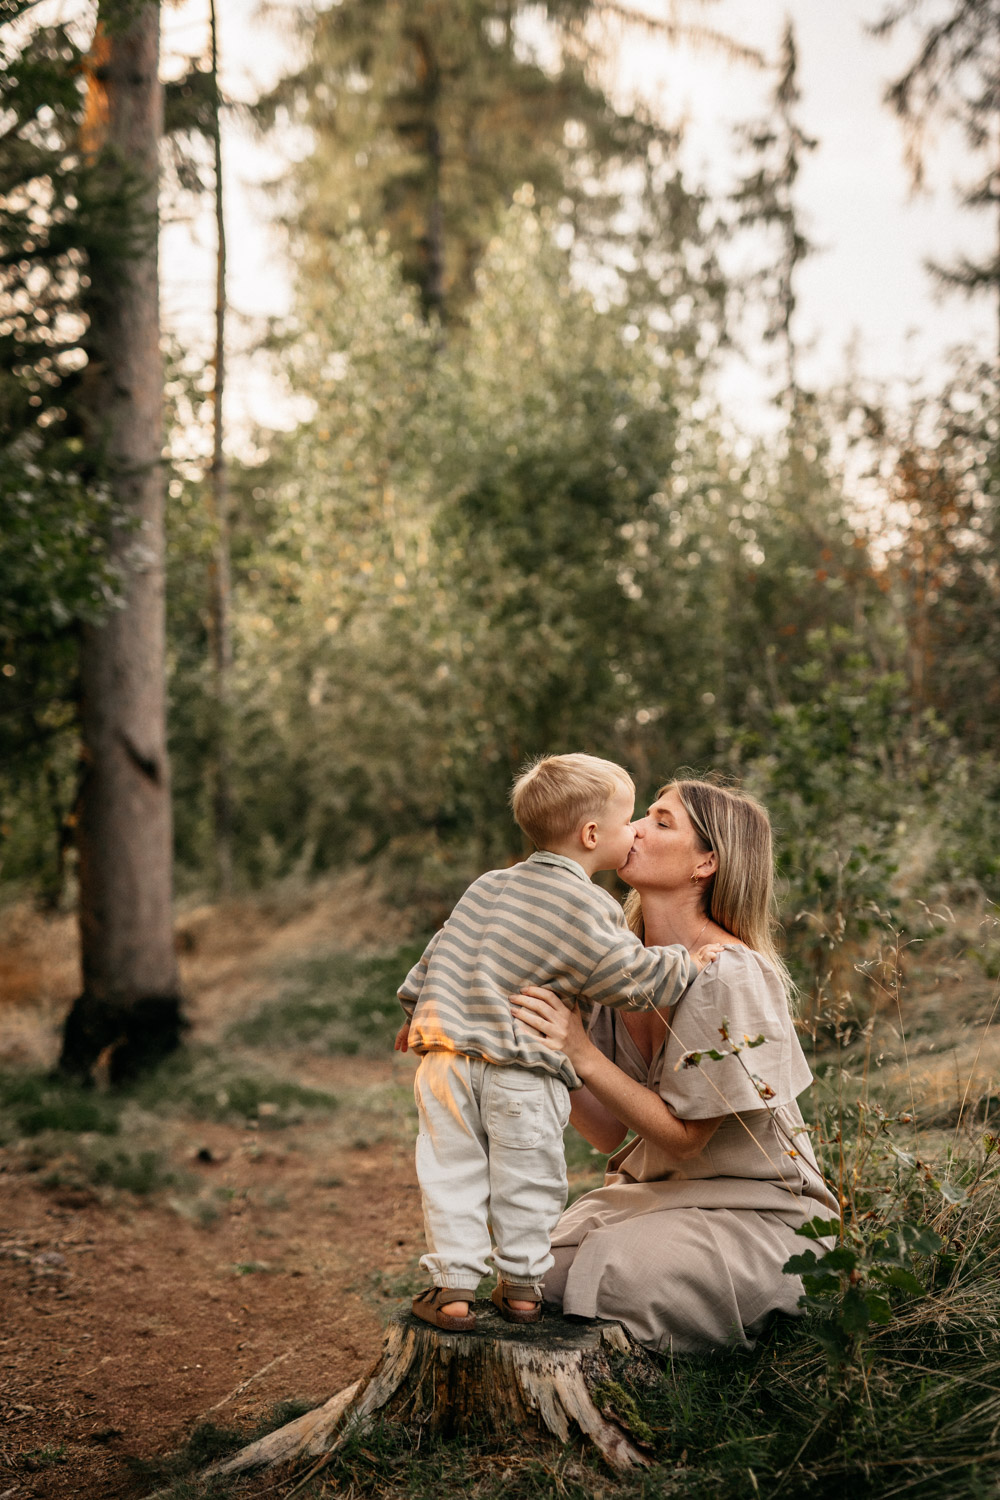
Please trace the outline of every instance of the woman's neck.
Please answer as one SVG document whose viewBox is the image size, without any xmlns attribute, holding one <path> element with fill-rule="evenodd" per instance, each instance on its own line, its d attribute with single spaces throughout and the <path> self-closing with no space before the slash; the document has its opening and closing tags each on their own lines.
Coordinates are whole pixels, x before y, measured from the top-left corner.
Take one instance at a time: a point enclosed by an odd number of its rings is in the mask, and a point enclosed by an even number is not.
<svg viewBox="0 0 1000 1500">
<path fill-rule="evenodd" d="M 642 907 L 644 930 L 644 940 L 647 945 L 679 945 L 692 949 L 711 939 L 712 933 L 720 931 L 702 909 L 698 892 L 693 889 L 690 894 L 685 890 L 681 892 L 647 892 L 642 895 Z"/>
</svg>

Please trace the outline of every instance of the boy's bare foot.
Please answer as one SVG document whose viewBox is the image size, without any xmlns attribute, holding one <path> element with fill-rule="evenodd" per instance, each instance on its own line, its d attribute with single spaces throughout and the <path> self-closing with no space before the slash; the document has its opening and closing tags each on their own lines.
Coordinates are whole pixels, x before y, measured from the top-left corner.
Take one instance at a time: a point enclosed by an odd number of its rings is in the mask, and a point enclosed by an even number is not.
<svg viewBox="0 0 1000 1500">
<path fill-rule="evenodd" d="M 439 1310 L 446 1316 L 450 1317 L 463 1318 L 467 1316 L 469 1312 L 469 1303 L 464 1301 L 456 1301 L 445 1304 L 441 1304 Z"/>
</svg>

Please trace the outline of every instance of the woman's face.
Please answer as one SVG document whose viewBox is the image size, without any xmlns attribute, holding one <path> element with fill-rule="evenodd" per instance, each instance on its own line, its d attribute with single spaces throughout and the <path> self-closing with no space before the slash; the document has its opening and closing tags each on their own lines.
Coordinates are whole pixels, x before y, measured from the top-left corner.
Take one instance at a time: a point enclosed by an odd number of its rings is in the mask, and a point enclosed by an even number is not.
<svg viewBox="0 0 1000 1500">
<path fill-rule="evenodd" d="M 671 786 L 652 804 L 646 815 L 635 822 L 635 838 L 631 852 L 617 873 L 628 884 L 638 890 L 649 889 L 669 890 L 691 885 L 693 874 L 707 875 L 714 866 L 714 858 L 705 852 L 677 790 Z"/>
</svg>

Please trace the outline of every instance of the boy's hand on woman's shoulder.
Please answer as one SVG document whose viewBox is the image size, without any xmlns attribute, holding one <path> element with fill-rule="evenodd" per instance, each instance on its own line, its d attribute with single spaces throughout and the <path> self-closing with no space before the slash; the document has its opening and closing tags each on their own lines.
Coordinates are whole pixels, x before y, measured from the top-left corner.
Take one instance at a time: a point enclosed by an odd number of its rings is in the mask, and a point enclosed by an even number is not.
<svg viewBox="0 0 1000 1500">
<path fill-rule="evenodd" d="M 696 971 L 700 972 L 711 963 L 730 945 L 723 943 L 709 943 L 691 952 L 691 959 Z"/>
</svg>

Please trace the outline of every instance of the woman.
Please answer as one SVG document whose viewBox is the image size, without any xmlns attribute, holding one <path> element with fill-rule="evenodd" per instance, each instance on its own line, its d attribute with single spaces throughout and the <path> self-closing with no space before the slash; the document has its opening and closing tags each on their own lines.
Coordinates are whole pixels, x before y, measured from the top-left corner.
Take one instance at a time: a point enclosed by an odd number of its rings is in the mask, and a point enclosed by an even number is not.
<svg viewBox="0 0 1000 1500">
<path fill-rule="evenodd" d="M 775 1311 L 795 1312 L 802 1284 L 781 1269 L 789 1257 L 805 1248 L 795 1229 L 816 1215 L 829 1218 L 840 1210 L 818 1169 L 796 1100 L 812 1081 L 787 1008 L 788 976 L 773 943 L 771 831 L 766 811 L 747 794 L 698 780 L 681 780 L 664 787 L 637 826 L 633 850 L 618 874 L 633 888 L 625 907 L 631 925 L 648 944 L 729 945 L 697 978 L 671 1013 L 598 1010 L 588 1037 L 578 1016 L 545 989 L 533 989 L 511 1001 L 516 1016 L 569 1058 L 586 1087 L 573 1093 L 572 1123 L 594 1147 L 611 1153 L 604 1187 L 583 1196 L 562 1216 L 552 1241 L 555 1265 L 545 1280 L 545 1296 L 571 1314 L 621 1321 L 648 1348 L 686 1351 L 733 1343 L 747 1347 Z M 720 1060 L 691 1058 L 712 1048 L 726 1055 Z"/>
</svg>

